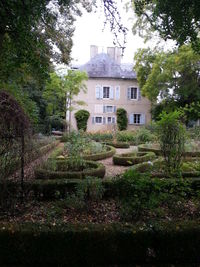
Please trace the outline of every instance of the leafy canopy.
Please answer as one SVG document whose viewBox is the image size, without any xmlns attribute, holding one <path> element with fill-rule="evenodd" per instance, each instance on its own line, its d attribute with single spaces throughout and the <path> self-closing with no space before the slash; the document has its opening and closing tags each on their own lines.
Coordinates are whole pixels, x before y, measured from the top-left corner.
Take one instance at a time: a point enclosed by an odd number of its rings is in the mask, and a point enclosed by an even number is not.
<svg viewBox="0 0 200 267">
<path fill-rule="evenodd" d="M 161 37 L 165 39 L 172 39 L 176 41 L 180 45 L 191 42 L 193 46 L 196 50 L 200 52 L 200 43 L 198 34 L 200 29 L 200 1 L 196 0 L 141 0 L 133 0 L 134 9 L 138 17 L 134 28 L 138 27 L 139 33 L 144 33 L 144 31 L 148 30 L 148 32 L 152 31 L 158 31 Z"/>
</svg>

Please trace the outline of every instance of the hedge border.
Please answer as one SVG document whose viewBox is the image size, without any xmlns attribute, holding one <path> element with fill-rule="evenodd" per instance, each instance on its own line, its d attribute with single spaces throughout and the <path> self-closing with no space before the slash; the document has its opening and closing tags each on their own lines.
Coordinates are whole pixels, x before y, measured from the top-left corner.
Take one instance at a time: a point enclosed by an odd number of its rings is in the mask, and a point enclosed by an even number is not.
<svg viewBox="0 0 200 267">
<path fill-rule="evenodd" d="M 193 221 L 191 222 L 154 224 L 148 226 L 140 225 L 136 226 L 132 225 L 115 224 L 107 225 L 91 225 L 87 224 L 79 225 L 59 225 L 59 226 L 36 224 L 0 224 L 0 263 L 9 265 L 38 266 L 106 266 L 120 264 L 124 265 L 131 264 L 176 264 L 187 263 L 189 267 L 200 262 L 200 228 L 197 222 Z"/>
<path fill-rule="evenodd" d="M 129 143 L 121 142 L 104 142 L 104 144 L 115 147 L 116 148 L 129 148 L 130 147 Z"/>
<path fill-rule="evenodd" d="M 142 162 L 142 163 L 135 164 L 135 165 L 130 168 L 132 168 L 136 171 L 143 173 L 147 173 L 149 174 L 148 168 L 152 167 L 151 166 L 150 163 L 146 162 Z M 195 171 L 193 172 L 182 172 L 182 177 L 185 178 L 196 178 L 200 177 L 200 171 Z M 150 176 L 153 178 L 169 178 L 163 173 L 156 172 L 152 174 L 150 172 Z M 155 161 L 151 162 L 153 163 L 157 161 L 156 159 Z M 141 170 L 142 169 L 144 170 Z"/>
<path fill-rule="evenodd" d="M 113 156 L 113 162 L 115 165 L 128 166 L 136 164 L 143 162 L 149 161 L 150 160 L 155 159 L 156 156 L 154 152 L 135 152 L 137 153 L 131 152 L 133 153 L 128 153 L 118 154 Z M 141 157 L 138 156 L 141 155 Z"/>
<path fill-rule="evenodd" d="M 161 151 L 160 149 L 152 148 L 148 148 L 144 146 L 144 144 L 140 145 L 138 145 L 138 151 L 145 152 L 154 152 L 156 155 L 161 156 L 162 154 L 161 155 Z M 183 156 L 188 157 L 200 157 L 200 151 L 192 151 L 194 152 L 185 151 L 183 154 Z"/>
<path fill-rule="evenodd" d="M 41 167 L 37 169 L 35 169 L 35 178 L 38 179 L 71 179 L 69 178 L 78 179 L 83 179 L 87 176 L 97 177 L 102 178 L 105 176 L 105 166 L 101 163 L 99 163 L 91 161 L 86 161 L 88 164 L 95 167 L 95 169 L 80 171 L 72 172 L 68 171 L 53 171 L 47 170 Z M 62 162 L 64 161 L 66 160 L 62 160 Z"/>
<path fill-rule="evenodd" d="M 107 145 L 106 146 L 109 150 L 105 152 L 95 154 L 87 155 L 83 156 L 83 157 L 85 160 L 96 161 L 104 159 L 111 157 L 116 153 L 116 149 L 114 147 Z"/>
</svg>

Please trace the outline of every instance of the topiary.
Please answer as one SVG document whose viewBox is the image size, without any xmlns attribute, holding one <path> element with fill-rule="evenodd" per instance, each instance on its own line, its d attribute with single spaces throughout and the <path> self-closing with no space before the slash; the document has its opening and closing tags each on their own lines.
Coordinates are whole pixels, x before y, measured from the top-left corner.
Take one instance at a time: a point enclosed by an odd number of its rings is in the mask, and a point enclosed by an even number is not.
<svg viewBox="0 0 200 267">
<path fill-rule="evenodd" d="M 128 129 L 127 128 L 128 122 L 127 115 L 127 111 L 125 109 L 121 108 L 117 109 L 117 122 L 118 128 L 120 131 Z"/>
<path fill-rule="evenodd" d="M 77 126 L 78 130 L 81 130 L 86 131 L 87 127 L 87 122 L 90 115 L 90 113 L 86 110 L 80 110 L 75 113 L 76 123 L 77 121 Z"/>
</svg>

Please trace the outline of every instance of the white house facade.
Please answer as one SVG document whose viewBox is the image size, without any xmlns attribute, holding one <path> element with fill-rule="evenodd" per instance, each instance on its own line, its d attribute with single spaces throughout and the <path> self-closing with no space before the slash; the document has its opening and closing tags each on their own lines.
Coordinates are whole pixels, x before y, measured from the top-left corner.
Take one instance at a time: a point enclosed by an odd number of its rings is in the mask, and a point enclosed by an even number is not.
<svg viewBox="0 0 200 267">
<path fill-rule="evenodd" d="M 84 106 L 80 106 L 76 105 L 71 115 L 71 124 L 73 129 L 77 129 L 75 116 L 73 115 L 80 109 L 85 109 L 89 111 L 90 115 L 87 126 L 87 131 L 91 132 L 102 131 L 108 131 L 116 128 L 117 122 L 116 112 L 118 108 L 123 108 L 127 111 L 128 123 L 128 129 L 131 129 L 148 124 L 151 120 L 150 110 L 151 104 L 147 98 L 141 96 L 137 81 L 135 72 L 133 72 L 131 64 L 121 64 L 121 50 L 116 47 L 107 48 L 107 53 L 102 53 L 98 54 L 98 48 L 95 46 L 91 46 L 91 58 L 89 62 L 79 68 L 79 70 L 86 71 L 88 74 L 89 79 L 86 83 L 87 89 L 87 93 L 80 92 L 78 96 L 74 99 L 77 101 L 83 101 L 87 104 Z"/>
</svg>

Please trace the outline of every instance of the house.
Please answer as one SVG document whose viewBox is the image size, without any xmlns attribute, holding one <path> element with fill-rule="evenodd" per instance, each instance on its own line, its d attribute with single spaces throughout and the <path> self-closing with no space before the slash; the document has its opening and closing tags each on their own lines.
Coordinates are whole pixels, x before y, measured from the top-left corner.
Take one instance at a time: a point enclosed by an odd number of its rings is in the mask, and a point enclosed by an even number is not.
<svg viewBox="0 0 200 267">
<path fill-rule="evenodd" d="M 71 125 L 73 129 L 77 129 L 74 115 L 77 110 L 82 109 L 88 110 L 90 114 L 88 121 L 87 130 L 91 132 L 111 130 L 117 127 L 116 109 L 123 108 L 127 111 L 128 119 L 128 129 L 130 130 L 149 123 L 151 119 L 150 111 L 151 105 L 149 100 L 141 95 L 137 81 L 136 74 L 133 70 L 133 64 L 121 64 L 121 49 L 117 47 L 107 47 L 107 53 L 98 53 L 98 46 L 90 46 L 90 53 L 91 57 L 89 62 L 79 67 L 78 69 L 87 72 L 89 78 L 86 83 L 87 89 L 87 93 L 80 92 L 75 101 L 84 101 L 88 106 L 76 106 L 74 111 L 71 114 Z"/>
</svg>

